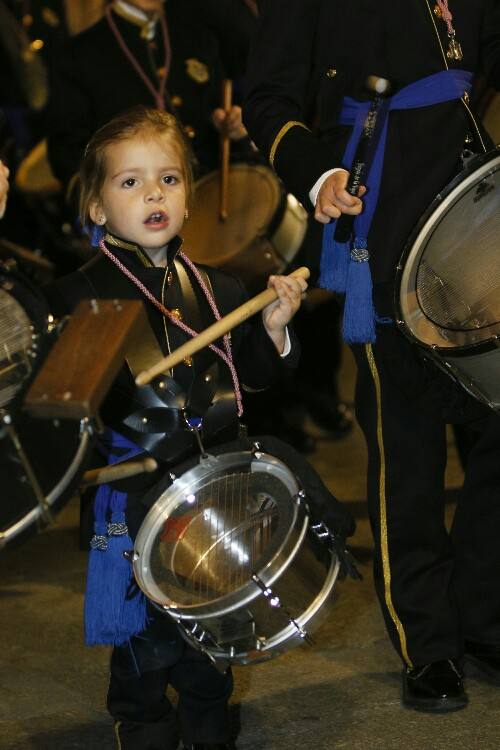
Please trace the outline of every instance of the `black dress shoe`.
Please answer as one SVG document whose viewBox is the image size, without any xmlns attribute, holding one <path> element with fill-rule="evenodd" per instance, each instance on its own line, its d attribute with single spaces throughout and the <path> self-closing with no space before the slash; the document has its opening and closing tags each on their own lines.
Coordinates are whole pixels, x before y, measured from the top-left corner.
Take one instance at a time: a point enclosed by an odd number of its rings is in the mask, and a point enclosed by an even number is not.
<svg viewBox="0 0 500 750">
<path fill-rule="evenodd" d="M 472 641 L 465 641 L 465 652 L 467 662 L 473 665 L 483 678 L 484 677 L 490 683 L 500 686 L 500 645 L 491 645 L 483 644 Z"/>
<path fill-rule="evenodd" d="M 407 707 L 417 710 L 429 712 L 446 712 L 455 711 L 463 708 L 468 704 L 468 699 L 464 689 L 461 672 L 455 660 L 450 659 L 434 662 L 424 666 L 411 669 L 407 668 L 403 672 L 403 704 Z"/>
</svg>

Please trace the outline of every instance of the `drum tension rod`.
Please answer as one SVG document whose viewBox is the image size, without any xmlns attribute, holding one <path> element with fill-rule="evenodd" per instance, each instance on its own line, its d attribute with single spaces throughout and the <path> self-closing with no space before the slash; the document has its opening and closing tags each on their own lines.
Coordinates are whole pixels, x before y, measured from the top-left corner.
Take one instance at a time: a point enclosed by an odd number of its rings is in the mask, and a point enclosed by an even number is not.
<svg viewBox="0 0 500 750">
<path fill-rule="evenodd" d="M 280 597 L 273 592 L 272 588 L 266 585 L 256 574 L 252 574 L 252 579 L 256 585 L 260 588 L 270 607 L 277 610 L 281 610 L 288 619 L 290 624 L 296 629 L 300 637 L 309 645 L 314 645 L 315 642 L 307 632 L 293 617 L 291 613 L 281 602 Z"/>
</svg>

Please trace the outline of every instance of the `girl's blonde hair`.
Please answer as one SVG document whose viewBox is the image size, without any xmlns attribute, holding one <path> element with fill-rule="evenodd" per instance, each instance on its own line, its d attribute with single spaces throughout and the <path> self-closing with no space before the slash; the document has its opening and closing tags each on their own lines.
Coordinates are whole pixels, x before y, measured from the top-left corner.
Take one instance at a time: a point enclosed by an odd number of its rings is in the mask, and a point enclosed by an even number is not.
<svg viewBox="0 0 500 750">
<path fill-rule="evenodd" d="M 178 122 L 174 116 L 164 111 L 138 106 L 117 116 L 96 131 L 86 147 L 79 171 L 80 189 L 79 211 L 81 223 L 85 227 L 91 225 L 90 208 L 92 204 L 99 202 L 106 176 L 105 152 L 107 147 L 119 141 L 128 139 L 138 135 L 158 137 L 167 136 L 177 150 L 180 158 L 186 191 L 186 202 L 188 206 L 193 193 L 192 153 L 186 138 Z"/>
</svg>

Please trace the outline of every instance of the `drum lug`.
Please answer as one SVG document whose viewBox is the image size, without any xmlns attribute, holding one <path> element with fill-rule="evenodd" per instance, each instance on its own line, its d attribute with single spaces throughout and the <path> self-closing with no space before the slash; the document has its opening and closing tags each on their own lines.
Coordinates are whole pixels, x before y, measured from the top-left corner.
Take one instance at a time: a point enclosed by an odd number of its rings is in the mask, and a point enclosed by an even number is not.
<svg viewBox="0 0 500 750">
<path fill-rule="evenodd" d="M 301 505 L 306 503 L 306 494 L 304 490 L 299 490 L 299 492 L 295 495 L 294 499 L 297 504 Z"/>
<path fill-rule="evenodd" d="M 321 540 L 329 539 L 333 539 L 333 535 L 329 528 L 328 528 L 324 522 L 321 522 L 316 524 L 311 525 L 311 529 L 317 538 Z"/>
<path fill-rule="evenodd" d="M 134 551 L 134 549 L 129 549 L 131 550 L 126 550 L 122 553 L 124 558 L 128 560 L 131 564 L 136 563 L 139 558 L 139 554 Z"/>
<path fill-rule="evenodd" d="M 252 445 L 251 452 L 255 457 L 256 459 L 260 459 L 262 455 L 262 447 L 260 443 L 256 441 Z"/>
</svg>

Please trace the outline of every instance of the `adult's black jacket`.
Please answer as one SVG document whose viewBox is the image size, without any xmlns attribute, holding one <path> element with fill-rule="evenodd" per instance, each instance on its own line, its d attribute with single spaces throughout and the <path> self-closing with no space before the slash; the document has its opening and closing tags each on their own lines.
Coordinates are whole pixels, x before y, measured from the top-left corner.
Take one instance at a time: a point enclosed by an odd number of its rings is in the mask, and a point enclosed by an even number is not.
<svg viewBox="0 0 500 750">
<path fill-rule="evenodd" d="M 243 116 L 251 137 L 269 158 L 291 192 L 310 208 L 309 191 L 324 171 L 341 165 L 350 128 L 336 124 L 343 96 L 366 99 L 365 82 L 370 74 L 390 79 L 394 91 L 450 66 L 484 74 L 492 86 L 500 87 L 500 3 L 496 0 L 450 0 L 453 23 L 464 54 L 462 62 L 451 62 L 442 55 L 448 45 L 446 24 L 434 14 L 432 0 L 405 0 L 404 4 L 389 0 L 357 0 L 351 3 L 332 0 L 266 0 L 260 3 L 261 18 L 247 69 L 247 99 Z M 474 148 L 482 148 L 463 102 L 451 102 L 431 107 L 391 113 L 381 193 L 370 236 L 372 274 L 376 282 L 391 282 L 402 247 L 416 222 L 435 196 L 460 168 L 460 157 L 468 130 L 475 136 Z M 296 124 L 287 129 L 289 123 L 310 123 L 307 118 L 312 109 L 318 114 L 313 132 Z"/>
<path fill-rule="evenodd" d="M 48 144 L 49 159 L 55 175 L 67 186 L 77 172 L 86 144 L 97 129 L 118 114 L 137 105 L 156 106 L 154 97 L 123 52 L 104 17 L 93 26 L 70 39 L 57 58 L 51 72 L 51 96 L 47 112 Z M 226 74 L 224 60 L 231 72 L 241 73 L 248 46 L 251 30 L 246 24 L 248 18 L 228 16 L 225 25 L 206 10 L 201 15 L 198 0 L 167 0 L 165 11 L 172 52 L 172 61 L 167 82 L 166 109 L 176 113 L 187 133 L 199 164 L 198 172 L 204 172 L 218 167 L 219 137 L 210 120 L 213 109 L 219 105 L 221 97 L 221 81 Z M 113 18 L 127 46 L 151 81 L 158 87 L 157 70 L 164 65 L 165 55 L 162 32 L 158 22 L 152 45 L 142 37 L 139 26 L 114 13 Z M 223 56 L 220 40 L 230 33 L 235 40 L 240 40 L 241 59 L 237 60 L 235 44 Z"/>
</svg>

